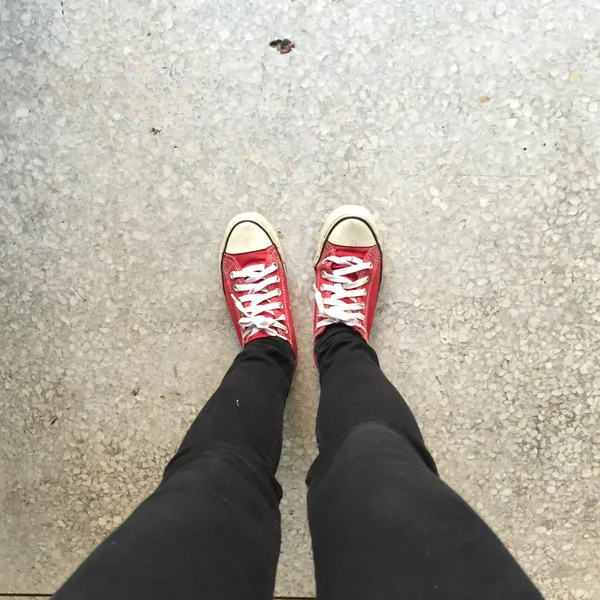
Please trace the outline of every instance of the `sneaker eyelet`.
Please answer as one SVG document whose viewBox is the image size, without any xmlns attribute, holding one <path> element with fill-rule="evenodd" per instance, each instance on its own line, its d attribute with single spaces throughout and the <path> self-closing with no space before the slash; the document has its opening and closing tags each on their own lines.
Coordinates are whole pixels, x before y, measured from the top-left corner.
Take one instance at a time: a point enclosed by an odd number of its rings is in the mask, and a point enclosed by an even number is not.
<svg viewBox="0 0 600 600">
<path fill-rule="evenodd" d="M 324 292 L 325 291 L 324 288 L 324 284 L 322 284 L 319 288 L 320 293 L 321 292 Z"/>
<path fill-rule="evenodd" d="M 277 288 L 277 296 L 281 296 L 282 294 L 282 290 L 279 288 Z"/>
<path fill-rule="evenodd" d="M 374 265 L 373 266 L 373 262 L 369 262 L 368 265 L 369 269 L 373 269 Z"/>
<path fill-rule="evenodd" d="M 232 272 L 230 272 L 229 276 L 231 280 L 235 279 L 233 270 Z"/>
<path fill-rule="evenodd" d="M 233 291 L 235 292 L 239 292 L 239 289 L 238 284 L 234 284 L 233 287 Z"/>
<path fill-rule="evenodd" d="M 326 276 L 326 271 L 324 270 L 321 271 L 321 276 L 324 277 Z"/>
<path fill-rule="evenodd" d="M 366 276 L 366 282 L 367 284 L 370 280 L 370 276 Z"/>
<path fill-rule="evenodd" d="M 276 267 L 278 267 L 278 263 L 276 262 L 272 262 L 271 266 L 274 267 L 278 268 Z"/>
<path fill-rule="evenodd" d="M 276 280 L 275 281 L 276 283 L 280 283 L 280 281 L 281 281 L 279 276 L 276 276 Z"/>
<path fill-rule="evenodd" d="M 281 302 L 278 303 L 278 308 L 281 309 L 283 309 L 283 303 Z"/>
</svg>

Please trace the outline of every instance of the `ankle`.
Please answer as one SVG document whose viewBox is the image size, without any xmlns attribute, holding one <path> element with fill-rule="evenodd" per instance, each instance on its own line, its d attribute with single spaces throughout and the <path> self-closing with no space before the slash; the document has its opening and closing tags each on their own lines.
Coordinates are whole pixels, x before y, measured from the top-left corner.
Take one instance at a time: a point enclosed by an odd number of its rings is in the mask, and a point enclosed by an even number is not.
<svg viewBox="0 0 600 600">
<path fill-rule="evenodd" d="M 289 341 L 279 337 L 271 336 L 268 337 L 256 338 L 249 341 L 244 347 L 238 356 L 253 357 L 253 358 L 264 357 L 274 361 L 285 370 L 291 369 L 292 374 L 295 370 L 297 365 L 297 355 L 295 350 Z"/>
<path fill-rule="evenodd" d="M 339 351 L 350 346 L 358 348 L 365 347 L 375 354 L 362 335 L 353 328 L 347 325 L 340 323 L 336 323 L 328 326 L 319 334 L 315 340 L 314 349 L 314 356 L 317 366 L 320 367 L 324 358 L 335 354 Z"/>
</svg>

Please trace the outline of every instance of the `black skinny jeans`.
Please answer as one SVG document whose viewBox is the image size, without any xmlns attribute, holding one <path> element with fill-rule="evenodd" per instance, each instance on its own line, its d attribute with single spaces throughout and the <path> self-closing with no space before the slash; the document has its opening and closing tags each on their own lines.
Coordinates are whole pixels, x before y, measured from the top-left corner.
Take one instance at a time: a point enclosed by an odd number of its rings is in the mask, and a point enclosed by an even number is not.
<svg viewBox="0 0 600 600">
<path fill-rule="evenodd" d="M 540 594 L 496 536 L 464 501 L 439 479 L 416 422 L 405 401 L 380 370 L 375 352 L 358 334 L 342 325 L 331 326 L 319 337 L 316 349 L 322 389 L 316 429 L 320 452 L 308 475 L 308 514 L 313 543 L 318 598 L 322 600 L 467 600 L 541 599 Z M 55 600 L 254 600 L 272 599 L 280 544 L 280 486 L 274 478 L 281 452 L 283 411 L 293 374 L 294 355 L 290 345 L 278 338 L 253 340 L 237 357 L 220 386 L 193 423 L 157 490 L 87 558 L 56 594 Z"/>
</svg>

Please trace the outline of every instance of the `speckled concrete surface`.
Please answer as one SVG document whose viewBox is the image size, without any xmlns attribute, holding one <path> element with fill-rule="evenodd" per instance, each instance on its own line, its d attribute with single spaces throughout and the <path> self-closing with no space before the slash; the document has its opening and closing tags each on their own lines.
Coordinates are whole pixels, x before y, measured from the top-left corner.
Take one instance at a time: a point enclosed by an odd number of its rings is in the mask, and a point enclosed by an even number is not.
<svg viewBox="0 0 600 600">
<path fill-rule="evenodd" d="M 598 402 L 600 397 L 600 248 L 599 7 L 583 0 L 459 1 L 210 0 L 148 1 L 25 0 L 0 4 L 0 507 L 0 593 L 48 593 L 153 488 L 188 424 L 219 381 L 237 348 L 220 293 L 216 259 L 221 230 L 237 210 L 258 209 L 275 220 L 287 251 L 302 357 L 287 414 L 285 450 L 280 471 L 285 529 L 277 593 L 302 597 L 314 593 L 305 510 L 304 474 L 315 453 L 313 434 L 317 389 L 309 344 L 312 243 L 327 212 L 343 202 L 366 203 L 380 218 L 387 252 L 380 313 L 373 337 L 385 370 L 412 404 L 444 477 L 471 501 L 508 544 L 549 599 L 600 598 Z M 297 47 L 281 56 L 268 43 L 289 36 Z"/>
</svg>

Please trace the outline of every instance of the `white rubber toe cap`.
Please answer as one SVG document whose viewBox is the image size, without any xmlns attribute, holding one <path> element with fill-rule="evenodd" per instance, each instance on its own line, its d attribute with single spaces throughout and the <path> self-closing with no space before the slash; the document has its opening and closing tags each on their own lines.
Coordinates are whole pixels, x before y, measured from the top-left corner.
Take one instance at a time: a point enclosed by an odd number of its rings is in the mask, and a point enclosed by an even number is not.
<svg viewBox="0 0 600 600">
<path fill-rule="evenodd" d="M 250 212 L 237 214 L 229 223 L 226 229 L 221 246 L 221 257 L 225 251 L 230 254 L 241 254 L 265 249 L 274 244 L 277 248 L 283 262 L 283 253 L 281 245 L 275 229 L 267 219 L 258 213 Z"/>
<path fill-rule="evenodd" d="M 370 228 L 364 221 L 350 217 L 341 221 L 332 229 L 328 239 L 332 244 L 347 246 L 364 247 L 371 246 L 376 244 L 376 240 Z"/>
<path fill-rule="evenodd" d="M 319 246 L 319 254 L 327 241 L 337 245 L 347 246 L 364 247 L 372 246 L 379 243 L 379 238 L 374 219 L 370 212 L 364 207 L 352 205 L 348 205 L 339 207 L 330 214 L 323 229 Z"/>
<path fill-rule="evenodd" d="M 240 254 L 265 249 L 272 245 L 273 243 L 265 231 L 257 224 L 249 221 L 248 221 L 237 223 L 232 229 L 227 241 L 225 248 L 225 252 L 232 254 Z"/>
</svg>

